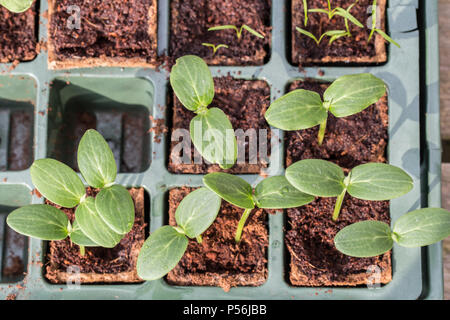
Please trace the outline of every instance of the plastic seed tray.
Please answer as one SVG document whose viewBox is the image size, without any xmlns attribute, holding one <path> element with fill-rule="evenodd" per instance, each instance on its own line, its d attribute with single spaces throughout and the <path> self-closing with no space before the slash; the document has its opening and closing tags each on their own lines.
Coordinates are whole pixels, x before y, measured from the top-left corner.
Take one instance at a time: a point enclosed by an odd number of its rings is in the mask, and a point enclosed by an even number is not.
<svg viewBox="0 0 450 320">
<path fill-rule="evenodd" d="M 272 0 L 272 41 L 270 59 L 265 65 L 252 67 L 211 67 L 213 75 L 218 77 L 230 73 L 234 78 L 264 80 L 270 85 L 272 101 L 284 94 L 292 81 L 307 78 L 322 81 L 332 81 L 341 75 L 369 72 L 383 79 L 388 85 L 389 123 L 389 138 L 388 157 L 391 164 L 402 167 L 414 178 L 415 189 L 400 200 L 391 200 L 391 217 L 393 221 L 408 211 L 427 205 L 440 207 L 440 163 L 438 78 L 437 45 L 437 1 L 419 1 L 409 0 L 388 0 L 387 19 L 388 32 L 402 47 L 388 46 L 388 63 L 378 66 L 308 67 L 301 71 L 289 63 L 290 19 L 290 1 Z M 26 275 L 19 280 L 0 276 L 0 299 L 14 293 L 17 299 L 411 299 L 442 298 L 442 260 L 439 244 L 425 249 L 408 249 L 395 246 L 393 250 L 393 281 L 374 290 L 366 287 L 348 288 L 341 287 L 323 288 L 294 287 L 288 284 L 285 275 L 288 271 L 287 252 L 284 243 L 284 214 L 269 215 L 268 279 L 260 287 L 235 287 L 227 293 L 217 287 L 170 286 L 164 279 L 139 284 L 85 285 L 78 287 L 50 284 L 43 276 L 47 243 L 27 237 L 23 248 L 13 248 L 24 260 Z M 98 130 L 104 135 L 110 144 L 119 143 L 124 129 L 113 127 L 114 115 L 135 113 L 140 117 L 163 119 L 169 125 L 167 105 L 168 87 L 168 72 L 163 70 L 128 68 L 100 68 L 53 71 L 48 70 L 46 52 L 42 51 L 33 61 L 19 64 L 11 71 L 9 65 L 1 64 L 0 98 L 7 107 L 0 109 L 0 168 L 7 161 L 5 141 L 10 141 L 8 123 L 2 112 L 17 101 L 27 101 L 33 109 L 34 160 L 62 153 L 63 160 L 70 163 L 74 155 L 69 141 L 61 140 L 58 130 L 76 106 L 93 110 Z M 150 197 L 149 228 L 151 233 L 167 221 L 168 208 L 167 195 L 171 188 L 183 186 L 201 186 L 203 175 L 172 174 L 167 171 L 170 134 L 157 139 L 152 131 L 141 153 L 132 155 L 138 159 L 131 173 L 119 173 L 118 182 L 129 187 L 144 187 Z M 44 200 L 31 193 L 33 189 L 29 171 L 9 171 L 0 171 L 0 273 L 6 267 L 5 251 L 9 249 L 5 220 L 7 214 L 17 207 L 31 203 L 40 203 Z M 272 135 L 270 164 L 266 172 L 269 176 L 283 174 L 285 169 L 283 138 L 283 132 Z M 169 1 L 158 0 L 158 50 L 160 54 L 167 51 L 169 40 Z M 41 14 L 39 26 L 39 40 L 47 41 L 46 19 Z M 254 186 L 263 179 L 260 175 L 240 175 Z M 116 159 L 121 163 L 127 152 L 115 152 Z M 40 13 L 47 11 L 47 1 L 40 1 Z"/>
</svg>

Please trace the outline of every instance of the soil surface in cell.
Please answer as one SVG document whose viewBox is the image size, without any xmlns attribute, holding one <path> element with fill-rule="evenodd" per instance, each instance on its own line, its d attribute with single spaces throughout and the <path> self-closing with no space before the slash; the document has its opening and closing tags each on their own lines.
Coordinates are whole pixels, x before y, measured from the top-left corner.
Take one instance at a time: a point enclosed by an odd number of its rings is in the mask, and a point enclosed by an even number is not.
<svg viewBox="0 0 450 320">
<path fill-rule="evenodd" d="M 15 171 L 24 170 L 31 166 L 33 159 L 33 116 L 32 112 L 23 110 L 24 111 L 13 111 L 10 115 L 10 138 L 9 145 L 8 166 L 8 170 Z"/>
<path fill-rule="evenodd" d="M 134 225 L 131 231 L 121 240 L 117 246 L 113 248 L 91 247 L 86 247 L 84 256 L 80 256 L 79 246 L 73 243 L 67 238 L 60 241 L 52 241 L 48 243 L 50 248 L 48 256 L 49 264 L 47 267 L 46 277 L 52 282 L 59 282 L 53 275 L 53 270 L 58 270 L 66 273 L 68 267 L 73 266 L 79 267 L 81 273 L 114 274 L 133 271 L 137 266 L 131 262 L 136 260 L 131 257 L 133 244 L 144 240 L 145 236 L 144 230 L 145 226 L 142 216 L 136 212 L 136 217 Z M 75 209 L 62 208 L 47 200 L 44 202 L 62 210 L 68 217 L 73 222 L 75 214 Z M 90 187 L 86 189 L 87 195 L 95 197 L 99 190 Z"/>
<path fill-rule="evenodd" d="M 330 21 L 328 15 L 324 13 L 309 12 L 307 26 L 304 25 L 304 14 L 303 1 L 299 0 L 294 0 L 294 7 L 292 11 L 293 54 L 292 58 L 294 64 L 309 65 L 308 61 L 315 60 L 320 60 L 326 58 L 331 62 L 335 58 L 348 57 L 351 62 L 363 57 L 373 57 L 376 55 L 375 42 L 375 36 L 369 41 L 370 29 L 366 27 L 369 20 L 371 24 L 371 12 L 367 10 L 372 6 L 373 0 L 361 0 L 349 11 L 365 28 L 361 28 L 349 21 L 349 27 L 352 37 L 342 37 L 336 40 L 329 46 L 330 37 L 325 37 L 318 46 L 314 40 L 309 37 L 298 32 L 296 27 L 306 30 L 314 35 L 318 40 L 321 35 L 327 31 L 336 30 L 346 30 L 345 21 L 343 17 L 335 15 Z M 326 0 L 308 0 L 308 9 L 328 9 L 328 5 Z M 356 1 L 353 0 L 331 0 L 332 9 L 339 6 L 345 10 Z"/>
<path fill-rule="evenodd" d="M 347 194 L 342 207 L 342 211 L 337 222 L 331 220 L 336 198 L 317 198 L 314 202 L 302 207 L 287 210 L 288 218 L 286 239 L 286 244 L 290 254 L 291 269 L 289 275 L 291 284 L 305 286 L 350 285 L 365 283 L 366 272 L 371 265 L 379 266 L 383 274 L 383 281 L 389 281 L 391 272 L 390 253 L 374 258 L 354 258 L 343 255 L 335 248 L 333 240 L 337 232 L 349 224 L 365 220 L 376 220 L 390 223 L 389 210 L 389 201 L 366 201 L 353 198 Z M 318 127 L 294 132 L 287 132 L 285 142 L 287 156 L 286 161 L 286 166 L 303 159 L 322 159 L 334 162 L 344 168 L 346 172 L 356 166 L 368 162 L 386 162 L 385 152 L 388 135 L 388 119 L 386 98 L 382 98 L 377 104 L 373 105 L 356 115 L 339 119 L 330 114 L 328 120 L 327 130 L 322 147 L 317 144 Z M 295 82 L 291 85 L 290 90 L 301 88 L 317 92 L 322 95 L 328 85 L 311 82 Z"/>
<path fill-rule="evenodd" d="M 157 21 L 150 21 L 149 10 L 155 0 L 132 0 L 128 1 L 118 0 L 109 1 L 93 0 L 54 0 L 55 5 L 50 25 L 50 40 L 55 49 L 56 56 L 60 60 L 67 58 L 91 58 L 112 57 L 135 58 L 147 58 L 147 62 L 153 62 L 156 57 L 156 35 L 149 35 L 149 26 Z M 74 20 L 74 16 L 79 12 L 74 10 L 79 7 L 80 21 Z"/>
<path fill-rule="evenodd" d="M 271 40 L 271 0 L 233 0 L 229 1 L 217 0 L 173 0 L 171 4 L 170 54 L 175 58 L 190 54 L 199 56 L 207 60 L 208 64 L 215 65 L 262 65 L 268 58 Z M 244 23 L 266 37 L 263 39 L 259 38 L 245 30 L 242 33 L 242 38 L 238 40 L 235 30 L 207 31 L 211 27 L 225 25 L 234 25 L 240 28 Z M 212 48 L 204 46 L 201 43 L 208 43 L 216 45 L 225 44 L 229 48 L 220 48 L 214 55 Z"/>
<path fill-rule="evenodd" d="M 36 46 L 37 42 L 36 29 L 36 18 L 35 3 L 31 8 L 22 13 L 13 13 L 9 11 L 4 7 L 0 5 L 0 33 L 1 37 L 0 44 L 0 62 L 25 61 L 32 60 L 36 55 Z"/>
<path fill-rule="evenodd" d="M 190 240 L 186 253 L 176 267 L 168 274 L 167 279 L 170 284 L 181 285 L 220 286 L 226 290 L 234 286 L 248 285 L 253 286 L 260 285 L 265 282 L 267 275 L 267 249 L 268 245 L 267 212 L 260 209 L 254 210 L 248 219 L 242 235 L 241 244 L 236 244 L 234 238 L 237 226 L 243 210 L 223 201 L 216 221 L 202 234 L 203 240 L 201 244 L 195 240 Z M 176 226 L 175 211 L 182 199 L 195 189 L 184 187 L 171 190 L 169 194 L 169 225 Z"/>
<path fill-rule="evenodd" d="M 234 79 L 230 76 L 214 79 L 215 87 L 215 97 L 209 108 L 215 107 L 221 109 L 228 117 L 237 135 L 244 133 L 249 133 L 244 139 L 238 139 L 238 155 L 243 161 L 239 161 L 230 169 L 224 171 L 231 173 L 260 173 L 261 169 L 267 167 L 270 154 L 270 141 L 271 135 L 270 128 L 263 116 L 270 104 L 270 88 L 265 81 L 251 81 Z M 191 154 L 186 154 L 179 148 L 182 138 L 173 134 L 178 129 L 185 129 L 188 137 L 189 133 L 190 122 L 196 114 L 188 110 L 181 104 L 174 94 L 173 110 L 172 139 L 169 161 L 169 171 L 176 173 L 193 173 L 197 174 L 218 171 L 222 170 L 215 164 L 207 164 L 192 144 Z M 267 146 L 266 150 L 263 145 Z"/>
</svg>

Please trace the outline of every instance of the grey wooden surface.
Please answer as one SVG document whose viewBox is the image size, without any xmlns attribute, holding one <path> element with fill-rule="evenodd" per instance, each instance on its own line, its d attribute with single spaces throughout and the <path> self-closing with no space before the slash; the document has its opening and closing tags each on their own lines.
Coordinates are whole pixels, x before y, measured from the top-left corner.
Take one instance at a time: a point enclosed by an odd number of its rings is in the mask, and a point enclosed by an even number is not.
<svg viewBox="0 0 450 320">
<path fill-rule="evenodd" d="M 439 0 L 439 14 L 440 54 L 440 74 L 441 84 L 440 91 L 441 113 L 441 129 L 442 139 L 449 141 L 450 139 L 450 17 L 450 0 Z M 450 210 L 450 163 L 444 163 L 442 167 L 442 203 L 444 208 Z M 445 299 L 450 301 L 450 239 L 444 240 L 444 281 Z M 448 142 L 444 146 L 449 147 Z M 449 149 L 445 152 L 448 153 Z"/>
</svg>

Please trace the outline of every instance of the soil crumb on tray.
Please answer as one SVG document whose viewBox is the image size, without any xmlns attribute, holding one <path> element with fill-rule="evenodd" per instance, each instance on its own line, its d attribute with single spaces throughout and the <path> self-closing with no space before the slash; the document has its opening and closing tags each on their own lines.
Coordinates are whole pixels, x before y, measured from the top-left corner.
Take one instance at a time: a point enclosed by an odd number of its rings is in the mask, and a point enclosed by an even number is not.
<svg viewBox="0 0 450 320">
<path fill-rule="evenodd" d="M 234 240 L 235 232 L 243 210 L 223 201 L 217 218 L 210 228 L 202 234 L 203 241 L 200 245 L 195 239 L 190 241 L 185 254 L 177 266 L 167 276 L 168 284 L 188 286 L 220 286 L 226 291 L 235 286 L 258 286 L 263 284 L 267 277 L 267 249 L 268 245 L 267 212 L 261 209 L 255 209 L 250 216 L 243 231 L 241 243 L 237 245 Z M 176 209 L 184 197 L 195 189 L 184 187 L 170 190 L 169 195 L 169 222 L 172 226 L 176 225 L 175 214 Z"/>
</svg>

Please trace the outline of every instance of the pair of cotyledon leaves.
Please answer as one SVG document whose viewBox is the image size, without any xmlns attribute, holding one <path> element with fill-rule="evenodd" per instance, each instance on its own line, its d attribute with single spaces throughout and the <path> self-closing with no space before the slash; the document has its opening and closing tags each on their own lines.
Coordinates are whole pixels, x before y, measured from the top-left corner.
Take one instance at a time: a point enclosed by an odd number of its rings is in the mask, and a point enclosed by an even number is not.
<svg viewBox="0 0 450 320">
<path fill-rule="evenodd" d="M 139 256 L 137 266 L 138 273 L 141 278 L 148 280 L 153 280 L 161 278 L 176 266 L 184 254 L 188 245 L 188 238 L 195 238 L 201 235 L 215 220 L 220 208 L 221 198 L 232 204 L 244 209 L 252 209 L 256 207 L 270 209 L 281 209 L 301 206 L 314 200 L 313 196 L 302 193 L 296 189 L 282 176 L 276 176 L 265 179 L 256 186 L 254 193 L 251 185 L 241 178 L 233 175 L 218 172 L 206 175 L 203 180 L 205 186 L 192 192 L 183 199 L 177 208 L 175 216 L 178 227 L 164 226 L 153 232 L 144 244 Z"/>
<path fill-rule="evenodd" d="M 135 215 L 133 201 L 128 191 L 120 185 L 114 185 L 117 173 L 117 167 L 112 152 L 104 138 L 96 130 L 87 130 L 79 143 L 77 159 L 80 171 L 87 184 L 92 187 L 101 189 L 95 198 L 87 197 L 84 184 L 77 174 L 68 166 L 54 159 L 41 159 L 34 162 L 30 169 L 32 181 L 39 192 L 48 200 L 64 208 L 73 208 L 77 206 L 75 213 L 75 220 L 72 226 L 64 213 L 52 206 L 43 204 L 26 206 L 15 210 L 7 218 L 8 225 L 16 231 L 22 234 L 44 240 L 60 240 L 69 236 L 73 242 L 81 246 L 100 246 L 110 248 L 114 247 L 133 226 Z"/>
<path fill-rule="evenodd" d="M 179 101 L 189 110 L 198 114 L 190 121 L 190 133 L 192 142 L 202 156 L 209 162 L 218 164 L 221 168 L 226 169 L 231 168 L 236 161 L 237 155 L 237 144 L 233 128 L 231 122 L 222 110 L 218 108 L 208 108 L 214 97 L 214 82 L 210 71 L 206 63 L 200 58 L 196 56 L 188 55 L 178 59 L 170 74 L 170 83 Z"/>
</svg>

